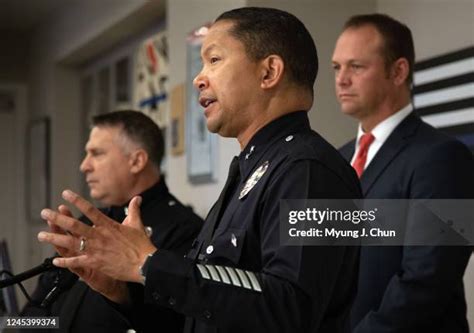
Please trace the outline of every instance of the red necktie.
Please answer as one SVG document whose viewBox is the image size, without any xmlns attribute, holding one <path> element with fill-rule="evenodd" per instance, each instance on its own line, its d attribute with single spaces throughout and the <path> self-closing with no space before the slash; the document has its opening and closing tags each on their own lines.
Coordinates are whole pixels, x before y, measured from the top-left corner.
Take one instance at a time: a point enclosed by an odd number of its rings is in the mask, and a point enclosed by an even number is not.
<svg viewBox="0 0 474 333">
<path fill-rule="evenodd" d="M 371 133 L 367 133 L 362 135 L 359 141 L 359 149 L 356 157 L 352 165 L 356 172 L 359 178 L 361 178 L 362 173 L 363 173 L 367 158 L 369 148 L 375 138 Z"/>
</svg>

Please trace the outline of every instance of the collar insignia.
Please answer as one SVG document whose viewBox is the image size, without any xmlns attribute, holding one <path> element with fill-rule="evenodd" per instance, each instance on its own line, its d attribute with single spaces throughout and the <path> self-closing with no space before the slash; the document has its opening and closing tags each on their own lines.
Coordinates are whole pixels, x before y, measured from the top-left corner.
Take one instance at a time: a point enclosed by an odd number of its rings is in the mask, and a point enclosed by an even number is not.
<svg viewBox="0 0 474 333">
<path fill-rule="evenodd" d="M 258 167 L 246 182 L 245 185 L 241 191 L 239 196 L 239 200 L 241 200 L 246 196 L 262 177 L 265 173 L 269 167 L 269 163 L 270 162 L 266 161 L 259 167 Z"/>
</svg>

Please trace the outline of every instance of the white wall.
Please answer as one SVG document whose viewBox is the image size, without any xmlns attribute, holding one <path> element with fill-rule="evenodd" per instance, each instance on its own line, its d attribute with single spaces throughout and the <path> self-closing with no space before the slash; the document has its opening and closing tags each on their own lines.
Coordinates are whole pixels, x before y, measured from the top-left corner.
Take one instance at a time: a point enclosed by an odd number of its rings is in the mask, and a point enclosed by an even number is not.
<svg viewBox="0 0 474 333">
<path fill-rule="evenodd" d="M 383 13 L 390 15 L 400 20 L 408 25 L 412 31 L 414 39 L 417 60 L 422 60 L 427 58 L 471 45 L 474 45 L 474 0 L 400 0 L 396 1 L 392 0 L 377 0 L 377 11 Z"/>
</svg>

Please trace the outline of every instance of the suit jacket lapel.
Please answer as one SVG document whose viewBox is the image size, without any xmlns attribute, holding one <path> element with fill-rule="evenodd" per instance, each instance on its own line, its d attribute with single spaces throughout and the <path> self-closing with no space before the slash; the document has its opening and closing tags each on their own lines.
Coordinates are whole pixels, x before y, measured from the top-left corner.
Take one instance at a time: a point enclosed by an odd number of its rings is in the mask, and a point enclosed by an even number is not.
<svg viewBox="0 0 474 333">
<path fill-rule="evenodd" d="M 356 140 L 355 139 L 345 144 L 343 147 L 339 148 L 339 151 L 346 161 L 350 163 L 355 151 L 355 142 Z"/>
<path fill-rule="evenodd" d="M 360 180 L 364 196 L 366 196 L 378 178 L 392 161 L 405 147 L 409 143 L 410 139 L 415 133 L 421 122 L 420 117 L 415 116 L 413 112 L 405 118 L 395 129 L 387 139 L 374 157 L 371 162 L 362 175 Z"/>
</svg>

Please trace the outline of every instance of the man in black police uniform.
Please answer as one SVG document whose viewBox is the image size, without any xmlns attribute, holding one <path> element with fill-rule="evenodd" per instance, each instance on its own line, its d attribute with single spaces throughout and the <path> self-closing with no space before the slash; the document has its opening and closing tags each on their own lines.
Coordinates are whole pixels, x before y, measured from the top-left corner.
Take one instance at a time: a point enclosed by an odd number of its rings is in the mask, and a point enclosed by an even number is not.
<svg viewBox="0 0 474 333">
<path fill-rule="evenodd" d="M 68 190 L 62 196 L 89 216 L 97 228 L 87 227 L 52 210 L 44 210 L 41 215 L 52 224 L 86 238 L 86 249 L 76 257 L 57 259 L 55 265 L 75 269 L 79 267 L 88 272 L 84 278 L 91 284 L 91 272 L 100 272 L 121 281 L 142 282 L 145 286 L 145 302 L 169 307 L 189 317 L 185 332 L 342 332 L 346 329 L 350 305 L 354 296 L 358 257 L 358 247 L 283 246 L 280 242 L 279 199 L 334 198 L 360 198 L 360 189 L 354 171 L 326 141 L 310 129 L 307 113 L 313 103 L 313 86 L 318 68 L 315 44 L 304 26 L 295 16 L 279 10 L 263 8 L 240 8 L 222 14 L 211 27 L 202 45 L 203 69 L 194 81 L 206 116 L 208 129 L 225 137 L 236 137 L 243 151 L 232 162 L 227 183 L 219 199 L 210 211 L 202 231 L 187 257 L 183 258 L 153 245 L 146 239 L 138 216 L 140 198 L 131 200 L 129 219 L 119 228 L 127 231 L 128 241 L 117 240 L 98 230 L 116 233 L 111 227 L 113 223 L 84 200 Z M 41 232 L 40 240 L 77 251 L 81 241 L 75 236 Z M 128 302 L 127 295 L 119 290 L 113 298 Z M 132 292 L 132 305 L 137 303 Z M 95 250 L 100 243 L 101 253 Z"/>
<path fill-rule="evenodd" d="M 151 240 L 157 247 L 164 248 L 182 256 L 189 251 L 192 242 L 202 227 L 202 220 L 170 194 L 164 180 L 160 174 L 160 165 L 164 150 L 162 134 L 158 126 L 149 118 L 142 113 L 133 111 L 119 111 L 93 117 L 93 127 L 85 148 L 86 155 L 79 168 L 85 175 L 91 197 L 109 207 L 101 211 L 117 221 L 123 221 L 126 216 L 128 202 L 136 195 L 140 195 L 143 200 L 141 208 L 141 217 L 145 225 L 152 228 Z M 82 282 L 75 282 L 74 275 L 65 269 L 63 272 L 48 272 L 42 276 L 34 295 L 36 301 L 41 302 L 54 287 L 56 279 L 60 273 L 61 284 L 69 284 L 67 292 L 63 293 L 57 301 L 44 309 L 30 303 L 23 311 L 23 315 L 50 315 L 59 316 L 60 328 L 61 332 L 126 332 L 130 325 L 101 295 Z M 148 307 L 140 311 L 152 311 L 154 318 L 158 318 L 167 332 L 182 332 L 184 317 L 168 309 Z M 144 332 L 143 328 L 133 327 Z M 88 220 L 84 219 L 86 223 L 91 224 Z"/>
</svg>

